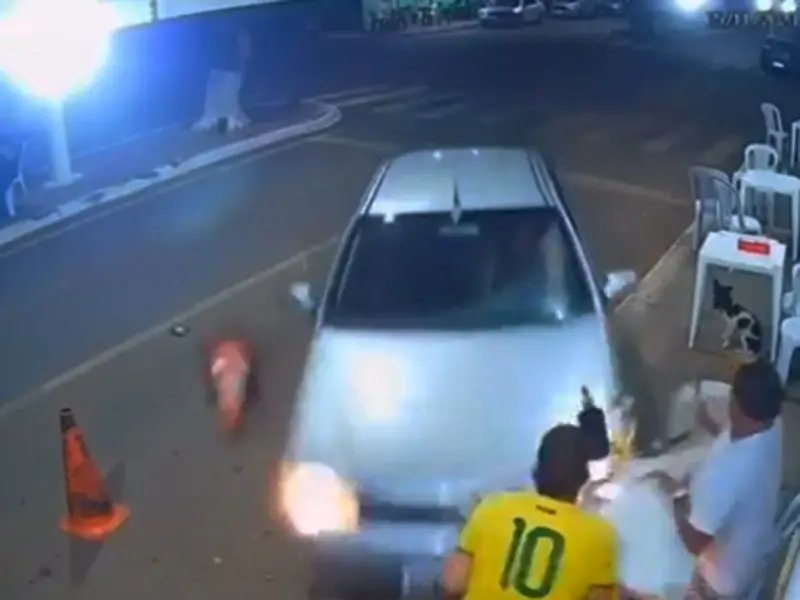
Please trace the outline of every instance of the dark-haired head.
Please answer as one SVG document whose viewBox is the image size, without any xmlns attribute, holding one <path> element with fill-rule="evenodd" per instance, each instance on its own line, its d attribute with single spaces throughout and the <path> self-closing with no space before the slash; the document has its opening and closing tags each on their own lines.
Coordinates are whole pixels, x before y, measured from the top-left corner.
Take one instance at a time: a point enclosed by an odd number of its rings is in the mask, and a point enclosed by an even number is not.
<svg viewBox="0 0 800 600">
<path fill-rule="evenodd" d="M 776 418 L 780 415 L 784 398 L 784 391 L 782 383 L 772 364 L 764 359 L 757 359 L 738 368 L 734 376 L 730 406 L 731 433 L 735 437 L 742 437 L 763 431 L 771 426 Z"/>
<path fill-rule="evenodd" d="M 547 432 L 542 439 L 537 456 L 537 462 L 533 472 L 533 478 L 538 492 L 543 495 L 567 502 L 575 502 L 580 491 L 589 478 L 589 456 L 583 434 L 579 427 L 572 425 L 557 425 Z"/>
</svg>

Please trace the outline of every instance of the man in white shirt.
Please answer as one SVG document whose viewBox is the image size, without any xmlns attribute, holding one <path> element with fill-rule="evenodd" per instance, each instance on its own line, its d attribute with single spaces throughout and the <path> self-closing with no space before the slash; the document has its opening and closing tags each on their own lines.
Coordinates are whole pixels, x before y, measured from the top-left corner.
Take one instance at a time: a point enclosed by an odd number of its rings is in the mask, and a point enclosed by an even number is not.
<svg viewBox="0 0 800 600">
<path fill-rule="evenodd" d="M 716 438 L 708 457 L 692 476 L 687 493 L 681 491 L 681 485 L 665 473 L 653 474 L 663 489 L 674 497 L 676 526 L 680 537 L 689 552 L 697 557 L 697 568 L 688 596 L 700 600 L 740 597 L 763 569 L 767 555 L 773 545 L 782 470 L 782 433 L 780 415 L 784 392 L 779 378 L 769 362 L 759 360 L 740 367 L 734 378 L 729 409 L 730 425 L 722 430 L 702 406 L 698 419 Z"/>
</svg>

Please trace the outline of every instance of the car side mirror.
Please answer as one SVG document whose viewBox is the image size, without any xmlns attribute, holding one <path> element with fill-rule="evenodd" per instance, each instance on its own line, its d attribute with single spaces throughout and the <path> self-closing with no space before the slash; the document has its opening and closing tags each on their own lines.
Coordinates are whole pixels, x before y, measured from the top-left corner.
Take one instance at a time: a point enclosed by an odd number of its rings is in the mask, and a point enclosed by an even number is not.
<svg viewBox="0 0 800 600">
<path fill-rule="evenodd" d="M 631 270 L 620 270 L 609 272 L 606 276 L 603 288 L 604 296 L 609 300 L 618 300 L 621 296 L 630 292 L 637 283 L 638 278 L 635 272 Z"/>
<path fill-rule="evenodd" d="M 318 304 L 312 293 L 311 285 L 307 282 L 296 282 L 291 284 L 290 289 L 290 294 L 297 307 L 305 312 L 312 313 L 316 311 Z"/>
</svg>

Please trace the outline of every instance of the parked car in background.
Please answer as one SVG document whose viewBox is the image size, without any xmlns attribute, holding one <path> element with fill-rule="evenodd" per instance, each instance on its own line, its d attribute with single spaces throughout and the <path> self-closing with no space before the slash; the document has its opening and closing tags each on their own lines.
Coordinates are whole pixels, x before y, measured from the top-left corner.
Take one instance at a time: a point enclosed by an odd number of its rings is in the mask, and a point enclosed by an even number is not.
<svg viewBox="0 0 800 600">
<path fill-rule="evenodd" d="M 626 14 L 628 5 L 628 0 L 598 0 L 598 13 L 605 16 L 622 16 Z"/>
<path fill-rule="evenodd" d="M 546 9 L 542 0 L 491 0 L 489 4 L 478 10 L 479 21 L 483 27 L 518 26 L 541 23 L 546 13 Z"/>
<path fill-rule="evenodd" d="M 795 28 L 784 32 L 774 33 L 768 36 L 765 40 L 761 50 L 760 63 L 762 70 L 772 74 L 797 75 L 800 71 L 800 33 Z"/>
<path fill-rule="evenodd" d="M 551 13 L 552 16 L 566 18 L 590 18 L 599 15 L 599 5 L 598 0 L 554 0 L 552 4 Z"/>
</svg>

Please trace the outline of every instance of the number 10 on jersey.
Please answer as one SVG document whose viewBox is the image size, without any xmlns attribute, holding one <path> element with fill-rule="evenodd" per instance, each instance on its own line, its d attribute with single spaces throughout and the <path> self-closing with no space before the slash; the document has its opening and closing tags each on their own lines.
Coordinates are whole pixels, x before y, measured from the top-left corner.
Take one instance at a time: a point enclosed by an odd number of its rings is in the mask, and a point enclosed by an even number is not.
<svg viewBox="0 0 800 600">
<path fill-rule="evenodd" d="M 527 522 L 521 518 L 514 518 L 513 523 L 514 530 L 500 582 L 501 589 L 512 589 L 525 598 L 546 598 L 550 593 L 555 583 L 560 570 L 565 548 L 565 539 L 559 532 L 547 527 L 539 526 L 528 529 Z"/>
</svg>

